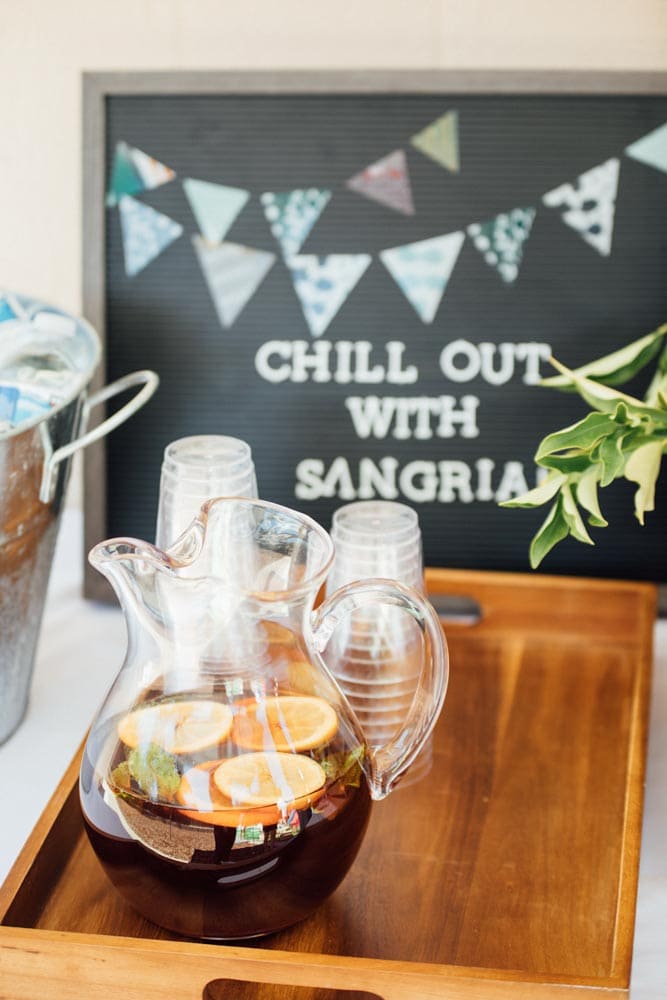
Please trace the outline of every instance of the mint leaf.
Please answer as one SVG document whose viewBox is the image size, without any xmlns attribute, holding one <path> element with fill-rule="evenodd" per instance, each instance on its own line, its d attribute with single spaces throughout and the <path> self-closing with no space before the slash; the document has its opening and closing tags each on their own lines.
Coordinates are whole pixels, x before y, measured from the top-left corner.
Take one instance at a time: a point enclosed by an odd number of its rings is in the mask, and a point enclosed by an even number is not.
<svg viewBox="0 0 667 1000">
<path fill-rule="evenodd" d="M 175 757 L 153 742 L 138 746 L 129 753 L 127 760 L 129 772 L 139 787 L 148 797 L 152 801 L 173 798 L 180 784 L 181 779 L 176 763 Z"/>
</svg>

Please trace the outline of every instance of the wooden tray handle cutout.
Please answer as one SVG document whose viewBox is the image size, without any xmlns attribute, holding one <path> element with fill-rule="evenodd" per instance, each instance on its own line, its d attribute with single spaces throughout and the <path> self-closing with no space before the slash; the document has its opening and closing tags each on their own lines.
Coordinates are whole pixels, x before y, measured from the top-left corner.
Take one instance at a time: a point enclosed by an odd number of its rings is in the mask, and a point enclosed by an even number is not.
<svg viewBox="0 0 667 1000">
<path fill-rule="evenodd" d="M 219 979 L 209 982 L 204 988 L 201 1000 L 385 1000 L 378 994 L 361 990 L 357 990 L 296 986 L 252 982 L 230 979 Z"/>
<path fill-rule="evenodd" d="M 472 626 L 480 622 L 483 616 L 482 608 L 478 601 L 471 597 L 461 594 L 453 594 L 429 592 L 428 598 L 443 624 L 452 624 Z"/>
</svg>

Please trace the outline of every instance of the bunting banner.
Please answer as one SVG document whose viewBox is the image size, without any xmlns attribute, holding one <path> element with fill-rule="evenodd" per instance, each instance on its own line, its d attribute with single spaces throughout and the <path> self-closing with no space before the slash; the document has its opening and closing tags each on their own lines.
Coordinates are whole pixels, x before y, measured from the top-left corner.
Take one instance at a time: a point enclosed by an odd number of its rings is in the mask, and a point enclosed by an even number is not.
<svg viewBox="0 0 667 1000">
<path fill-rule="evenodd" d="M 346 181 L 346 186 L 361 195 L 406 215 L 411 215 L 415 212 L 405 152 L 399 149 L 365 168 L 360 172 Z"/>
<path fill-rule="evenodd" d="M 564 209 L 561 215 L 562 221 L 576 231 L 583 239 L 603 256 L 608 256 L 611 250 L 615 205 L 620 164 L 618 158 L 612 158 L 580 175 L 575 181 L 576 187 L 569 183 L 563 184 L 544 195 L 542 200 L 547 207 Z"/>
<path fill-rule="evenodd" d="M 231 327 L 249 301 L 276 261 L 276 255 L 270 252 L 229 242 L 214 244 L 208 242 L 200 236 L 194 235 L 192 241 L 219 320 L 223 328 Z"/>
<path fill-rule="evenodd" d="M 300 301 L 303 313 L 312 336 L 317 338 L 323 334 L 339 310 L 370 264 L 372 259 L 369 254 L 332 254 L 322 258 L 315 255 L 305 255 L 295 256 L 287 260 L 296 293 Z"/>
<path fill-rule="evenodd" d="M 530 208 L 516 208 L 508 213 L 502 213 L 489 221 L 471 224 L 467 229 L 475 247 L 482 255 L 486 263 L 495 268 L 507 284 L 516 281 L 523 256 L 523 247 L 530 234 L 536 211 Z"/>
<path fill-rule="evenodd" d="M 134 195 L 146 190 L 150 190 L 169 182 L 176 177 L 176 173 L 171 169 L 139 149 L 130 146 L 125 142 L 118 142 L 115 149 L 114 160 L 106 203 L 110 207 L 115 206 L 123 195 Z"/>
<path fill-rule="evenodd" d="M 632 158 L 647 165 L 667 173 L 667 122 L 625 148 L 624 152 Z"/>
<path fill-rule="evenodd" d="M 138 201 L 129 195 L 123 195 L 118 202 L 122 235 L 125 270 L 128 277 L 134 277 L 158 256 L 183 233 L 183 228 L 179 223 L 148 205 Z"/>
<path fill-rule="evenodd" d="M 264 192 L 260 198 L 266 219 L 270 224 L 272 233 L 281 246 L 284 257 L 288 258 L 298 253 L 331 197 L 331 190 L 313 189 L 298 189 L 282 193 Z"/>
<path fill-rule="evenodd" d="M 411 144 L 422 153 L 451 172 L 457 173 L 460 169 L 458 123 L 458 111 L 450 110 L 410 139 Z"/>
<path fill-rule="evenodd" d="M 465 239 L 463 231 L 448 234 L 380 251 L 380 259 L 423 322 L 428 325 L 434 318 Z"/>
<path fill-rule="evenodd" d="M 250 192 L 242 189 L 190 178 L 183 179 L 184 191 L 202 235 L 209 243 L 221 243 L 250 197 Z"/>
</svg>

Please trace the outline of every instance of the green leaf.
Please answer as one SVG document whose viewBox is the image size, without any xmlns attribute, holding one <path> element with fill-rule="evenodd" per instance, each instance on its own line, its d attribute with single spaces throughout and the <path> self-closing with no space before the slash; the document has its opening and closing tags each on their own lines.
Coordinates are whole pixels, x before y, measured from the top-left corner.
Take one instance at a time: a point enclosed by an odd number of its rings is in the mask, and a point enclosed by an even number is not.
<svg viewBox="0 0 667 1000">
<path fill-rule="evenodd" d="M 655 373 L 647 391 L 645 395 L 645 401 L 648 405 L 663 408 L 667 406 L 667 373 L 658 368 Z M 664 355 L 667 360 L 667 350 Z"/>
<path fill-rule="evenodd" d="M 572 493 L 571 488 L 568 484 L 563 486 L 561 491 L 563 515 L 568 525 L 570 534 L 578 541 L 583 543 L 592 545 L 594 544 L 585 526 Z"/>
<path fill-rule="evenodd" d="M 175 757 L 155 743 L 140 744 L 129 753 L 127 760 L 129 771 L 133 779 L 151 801 L 157 801 L 161 799 L 172 799 L 178 789 L 181 780 Z"/>
<path fill-rule="evenodd" d="M 569 528 L 562 511 L 562 500 L 560 496 L 552 507 L 541 527 L 532 540 L 530 546 L 530 561 L 532 569 L 537 569 L 544 558 L 555 545 L 569 535 Z"/>
<path fill-rule="evenodd" d="M 604 527 L 609 524 L 603 516 L 599 506 L 598 495 L 598 484 L 602 468 L 596 465 L 592 465 L 583 473 L 576 486 L 577 499 L 581 506 L 588 512 L 590 525 L 597 527 Z"/>
<path fill-rule="evenodd" d="M 622 450 L 622 435 L 606 438 L 601 442 L 597 451 L 597 457 L 602 466 L 602 473 L 600 479 L 600 485 L 603 487 L 607 486 L 622 472 L 626 459 Z"/>
<path fill-rule="evenodd" d="M 517 497 L 512 498 L 499 504 L 500 507 L 514 508 L 518 507 L 525 508 L 531 508 L 542 505 L 553 498 L 567 478 L 565 475 L 559 473 L 549 474 L 549 475 L 535 488 Z"/>
<path fill-rule="evenodd" d="M 563 454 L 555 454 L 546 456 L 540 460 L 540 465 L 545 468 L 557 471 L 569 475 L 583 472 L 589 468 L 591 463 L 590 452 L 574 449 Z"/>
<path fill-rule="evenodd" d="M 635 494 L 635 515 L 640 523 L 644 525 L 644 514 L 654 510 L 655 486 L 659 474 L 663 452 L 663 446 L 661 442 L 653 442 L 644 445 L 633 452 L 627 460 L 625 468 L 625 477 L 630 481 L 638 484 L 638 488 Z"/>
<path fill-rule="evenodd" d="M 612 353 L 575 370 L 576 375 L 587 377 L 611 386 L 621 384 L 632 378 L 648 364 L 661 350 L 662 339 L 667 333 L 667 323 L 658 329 Z M 542 380 L 541 385 L 563 389 L 575 389 L 572 382 L 567 376 L 561 375 Z"/>
<path fill-rule="evenodd" d="M 541 463 L 544 457 L 566 449 L 577 449 L 588 451 L 607 435 L 617 432 L 618 425 L 612 416 L 606 413 L 594 412 L 588 414 L 585 418 L 570 426 L 546 436 L 541 442 L 535 455 L 536 462 Z"/>
<path fill-rule="evenodd" d="M 575 372 L 571 371 L 559 362 L 552 358 L 552 363 L 557 369 L 570 378 L 576 389 L 582 397 L 594 410 L 605 413 L 618 412 L 617 407 L 620 402 L 625 403 L 629 413 L 642 417 L 650 416 L 659 423 L 667 424 L 667 412 L 652 407 L 645 403 L 608 386 L 579 375 Z"/>
</svg>

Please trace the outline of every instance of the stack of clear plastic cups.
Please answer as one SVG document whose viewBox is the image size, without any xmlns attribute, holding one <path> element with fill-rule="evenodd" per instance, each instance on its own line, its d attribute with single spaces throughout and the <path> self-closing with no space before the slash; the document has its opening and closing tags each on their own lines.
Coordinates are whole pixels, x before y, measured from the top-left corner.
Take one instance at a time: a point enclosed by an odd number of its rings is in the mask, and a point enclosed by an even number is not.
<svg viewBox="0 0 667 1000">
<path fill-rule="evenodd" d="M 369 745 L 374 747 L 384 745 L 403 724 L 417 688 L 421 661 L 422 635 L 414 620 L 398 607 L 375 605 L 355 612 L 338 626 L 324 654 L 325 661 L 345 693 L 365 731 Z M 392 579 L 424 592 L 422 540 L 417 513 L 407 505 L 388 501 L 359 501 L 340 508 L 334 513 L 331 532 L 335 547 L 335 560 L 327 581 L 328 594 L 352 581 L 377 577 Z M 430 770 L 432 762 L 432 743 L 430 739 L 402 782 L 402 787 L 420 779 Z"/>
<path fill-rule="evenodd" d="M 166 446 L 162 463 L 156 533 L 156 546 L 178 560 L 182 557 L 180 537 L 209 500 L 224 496 L 256 499 L 258 495 L 255 470 L 250 447 L 245 441 L 233 437 L 216 435 L 183 437 Z M 217 627 L 215 638 L 196 662 L 182 664 L 171 673 L 174 684 L 184 686 L 194 678 L 201 688 L 203 674 L 228 676 L 230 683 L 243 683 L 250 662 L 261 661 L 266 654 L 267 645 L 262 635 L 257 635 L 252 649 L 240 643 L 235 627 L 236 609 L 228 593 L 222 591 L 216 609 Z M 223 581 L 230 572 L 230 562 L 227 539 L 220 538 L 217 545 L 210 547 L 210 564 L 206 568 L 207 573 Z M 187 575 L 187 566 L 182 572 Z"/>
<path fill-rule="evenodd" d="M 202 435 L 178 439 L 166 447 L 162 463 L 156 533 L 156 545 L 163 549 L 169 547 L 192 521 L 207 500 L 221 496 L 258 497 L 256 477 L 250 446 L 244 441 L 233 437 L 216 435 Z"/>
</svg>

